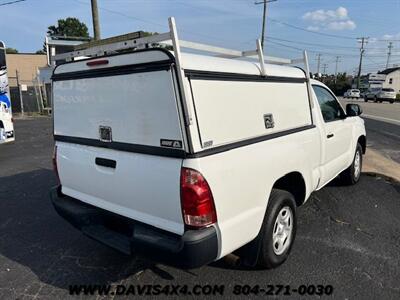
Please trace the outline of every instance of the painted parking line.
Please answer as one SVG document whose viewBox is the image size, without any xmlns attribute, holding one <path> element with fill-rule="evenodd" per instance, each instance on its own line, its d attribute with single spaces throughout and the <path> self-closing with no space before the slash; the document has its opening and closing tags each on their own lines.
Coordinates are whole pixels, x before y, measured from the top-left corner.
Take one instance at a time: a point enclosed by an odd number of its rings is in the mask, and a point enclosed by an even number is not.
<svg viewBox="0 0 400 300">
<path fill-rule="evenodd" d="M 386 122 L 397 125 L 400 125 L 400 120 L 393 119 L 384 117 L 376 116 L 374 115 L 362 114 L 362 118 L 363 117 L 380 121 Z"/>
</svg>

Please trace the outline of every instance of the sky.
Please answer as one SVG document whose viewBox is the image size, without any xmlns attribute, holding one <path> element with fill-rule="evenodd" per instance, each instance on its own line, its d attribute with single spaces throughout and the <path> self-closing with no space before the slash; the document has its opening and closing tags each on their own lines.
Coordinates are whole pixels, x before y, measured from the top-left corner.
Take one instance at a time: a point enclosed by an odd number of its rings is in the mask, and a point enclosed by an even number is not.
<svg viewBox="0 0 400 300">
<path fill-rule="evenodd" d="M 302 49 L 308 50 L 311 70 L 316 73 L 317 65 L 317 54 L 321 54 L 320 72 L 325 68 L 328 73 L 335 73 L 337 55 L 338 57 L 338 72 L 354 73 L 358 66 L 360 51 L 358 37 L 369 37 L 363 63 L 363 74 L 385 69 L 389 42 L 393 43 L 390 65 L 400 64 L 400 0 L 278 0 L 268 4 L 268 9 L 264 50 L 267 55 L 291 58 L 300 57 Z M 260 37 L 261 31 L 263 5 L 256 5 L 254 0 L 98 0 L 102 38 L 140 30 L 155 32 L 168 32 L 168 16 L 174 16 L 177 22 L 179 37 L 189 40 L 241 50 L 255 49 L 256 39 Z M 75 17 L 87 24 L 91 35 L 93 34 L 90 5 L 90 0 L 29 0 L 7 5 L 2 4 L 13 0 L 0 0 L 0 39 L 9 47 L 17 48 L 20 52 L 34 52 L 41 49 L 48 26 L 53 25 L 61 18 Z"/>
</svg>

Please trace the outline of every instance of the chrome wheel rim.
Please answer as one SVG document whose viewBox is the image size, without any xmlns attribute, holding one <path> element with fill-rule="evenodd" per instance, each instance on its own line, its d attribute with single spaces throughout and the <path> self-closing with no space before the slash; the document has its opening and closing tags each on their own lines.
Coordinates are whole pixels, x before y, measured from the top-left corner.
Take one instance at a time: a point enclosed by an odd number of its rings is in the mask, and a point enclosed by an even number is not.
<svg viewBox="0 0 400 300">
<path fill-rule="evenodd" d="M 291 208 L 288 206 L 284 206 L 279 212 L 277 216 L 274 224 L 273 233 L 273 250 L 276 255 L 280 255 L 284 253 L 289 247 L 291 243 L 293 226 L 293 214 Z"/>
<path fill-rule="evenodd" d="M 361 168 L 361 158 L 359 150 L 358 152 L 357 150 L 355 155 L 354 162 L 354 174 L 355 178 L 358 178 L 360 174 Z"/>
</svg>

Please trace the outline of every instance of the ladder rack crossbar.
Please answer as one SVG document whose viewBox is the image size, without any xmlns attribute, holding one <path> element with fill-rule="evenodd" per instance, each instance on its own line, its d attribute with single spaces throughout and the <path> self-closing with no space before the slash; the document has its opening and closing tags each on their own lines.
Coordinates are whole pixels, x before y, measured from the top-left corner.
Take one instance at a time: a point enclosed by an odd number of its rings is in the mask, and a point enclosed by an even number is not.
<svg viewBox="0 0 400 300">
<path fill-rule="evenodd" d="M 121 41 L 105 45 L 101 45 L 92 47 L 85 49 L 59 54 L 54 56 L 53 61 L 64 60 L 70 60 L 76 57 L 87 56 L 91 57 L 94 56 L 98 56 L 122 50 L 130 49 L 132 48 L 141 49 L 145 48 L 149 45 L 157 43 L 164 42 L 171 40 L 171 35 L 169 31 L 165 33 L 133 39 L 129 39 L 125 41 Z"/>
</svg>

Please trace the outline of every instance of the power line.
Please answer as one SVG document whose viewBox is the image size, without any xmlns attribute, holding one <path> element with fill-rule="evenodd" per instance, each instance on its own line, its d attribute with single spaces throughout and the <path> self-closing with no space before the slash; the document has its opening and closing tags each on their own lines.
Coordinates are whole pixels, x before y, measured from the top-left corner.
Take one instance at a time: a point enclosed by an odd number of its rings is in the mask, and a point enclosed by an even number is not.
<svg viewBox="0 0 400 300">
<path fill-rule="evenodd" d="M 271 18 L 268 19 L 271 21 L 288 27 L 306 32 L 315 34 L 329 37 L 345 39 L 352 40 L 356 40 L 357 38 L 355 37 L 340 35 L 325 33 L 311 30 L 298 26 L 281 21 Z M 396 42 L 400 41 L 400 39 L 395 39 L 376 39 L 376 41 L 381 42 L 390 42 L 388 41 Z"/>
<path fill-rule="evenodd" d="M 284 22 L 271 18 L 269 18 L 270 21 L 293 28 L 299 30 L 315 34 L 319 35 L 345 39 L 353 40 L 357 39 L 356 37 L 352 37 L 348 36 L 338 35 L 325 33 L 314 31 L 301 27 Z"/>
<path fill-rule="evenodd" d="M 306 42 L 294 40 L 290 40 L 286 39 L 278 38 L 270 36 L 268 36 L 268 39 L 286 42 L 296 44 L 300 44 L 313 46 L 317 46 L 322 48 L 326 48 L 330 49 L 334 48 L 353 49 L 359 49 L 359 47 L 351 46 L 341 46 L 329 44 L 323 44 Z M 382 51 L 386 51 L 387 49 L 387 47 L 383 48 L 372 48 L 366 49 L 366 51 L 373 50 L 373 51 L 377 50 Z"/>
<path fill-rule="evenodd" d="M 2 3 L 0 5 L 1 6 L 9 5 L 14 4 L 19 2 L 23 2 L 27 0 L 16 0 L 14 1 L 13 1 Z"/>
<path fill-rule="evenodd" d="M 334 56 L 338 55 L 350 57 L 356 57 L 359 55 L 357 54 L 350 54 L 334 52 L 329 52 L 312 50 L 310 49 L 300 48 L 293 46 L 281 43 L 275 41 L 271 41 L 268 37 L 266 39 L 271 43 L 284 47 L 297 50 L 300 51 L 307 50 L 307 52 L 314 53 L 319 53 L 324 54 L 330 56 Z"/>
<path fill-rule="evenodd" d="M 270 40 L 269 36 L 266 39 L 271 46 L 271 44 L 276 45 L 282 47 L 299 51 L 307 50 L 307 52 L 312 53 L 320 53 L 324 55 L 333 57 L 333 58 L 339 55 L 342 57 L 350 57 L 348 58 L 355 57 L 359 57 L 359 54 L 352 54 L 337 52 L 330 52 L 313 50 L 305 48 L 301 48 Z M 364 53 L 363 57 L 367 57 L 380 58 L 384 57 L 382 53 L 382 55 L 374 55 L 365 53 L 367 49 L 364 49 Z M 400 56 L 400 55 L 397 54 L 395 55 L 394 56 L 393 51 L 391 57 Z"/>
<path fill-rule="evenodd" d="M 168 26 L 155 22 L 147 20 L 140 18 L 134 17 L 130 15 L 128 15 L 122 12 L 113 10 L 99 6 L 98 7 L 99 9 L 110 13 L 125 17 L 126 18 L 135 20 L 141 22 L 157 26 L 161 28 L 166 29 L 168 28 Z M 223 41 L 232 42 L 225 39 L 223 39 L 203 34 L 190 31 L 182 29 L 180 29 L 180 31 L 197 36 L 199 36 L 211 39 L 218 41 Z M 83 5 L 90 5 L 89 3 L 83 2 L 79 0 L 74 0 L 74 1 Z"/>
<path fill-rule="evenodd" d="M 358 47 L 350 46 L 341 46 L 325 44 L 312 43 L 308 42 L 304 42 L 300 41 L 290 40 L 279 38 L 268 36 L 269 39 L 281 41 L 292 43 L 308 45 L 315 46 L 319 46 L 329 48 L 329 49 L 334 48 L 353 49 L 359 49 Z M 386 48 L 382 48 L 380 49 L 385 49 L 386 51 Z"/>
</svg>

